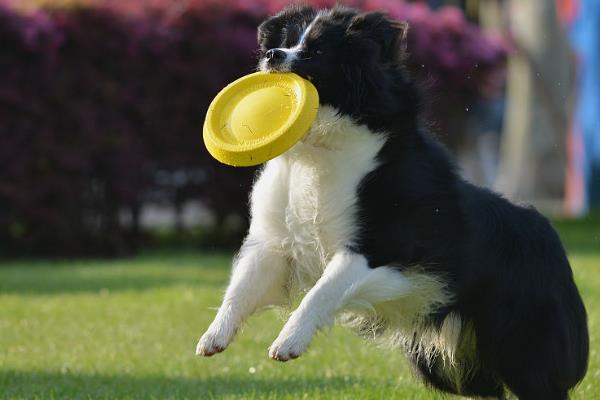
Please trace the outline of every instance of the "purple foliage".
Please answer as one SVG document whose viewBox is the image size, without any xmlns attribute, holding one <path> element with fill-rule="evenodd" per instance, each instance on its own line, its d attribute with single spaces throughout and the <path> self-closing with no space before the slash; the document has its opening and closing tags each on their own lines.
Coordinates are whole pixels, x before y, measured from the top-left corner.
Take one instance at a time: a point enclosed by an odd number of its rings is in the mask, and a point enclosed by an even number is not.
<svg viewBox="0 0 600 400">
<path fill-rule="evenodd" d="M 255 29 L 265 16 L 279 10 L 285 2 L 276 0 L 189 1 L 185 7 L 174 7 L 172 1 L 152 1 L 114 0 L 90 7 L 33 11 L 23 14 L 0 4 L 0 176 L 0 242 L 5 253 L 49 254 L 111 253 L 131 250 L 139 233 L 135 226 L 123 227 L 118 220 L 119 211 L 128 208 L 135 217 L 144 202 L 151 198 L 178 205 L 190 198 L 201 199 L 222 220 L 230 214 L 245 215 L 247 193 L 254 170 L 229 168 L 218 163 L 207 154 L 201 139 L 202 120 L 210 101 L 220 89 L 235 78 L 253 71 L 255 60 Z M 500 44 L 484 37 L 455 10 L 446 8 L 434 14 L 423 6 L 388 0 L 355 0 L 350 4 L 366 9 L 386 9 L 395 17 L 408 20 L 412 26 L 409 41 L 413 69 L 433 79 L 437 92 L 474 94 L 474 81 L 466 78 L 476 66 L 494 65 L 503 59 L 504 49 Z M 181 177 L 166 183 L 156 177 L 162 175 Z M 319 6 L 331 6 L 333 0 L 311 1 Z"/>
</svg>

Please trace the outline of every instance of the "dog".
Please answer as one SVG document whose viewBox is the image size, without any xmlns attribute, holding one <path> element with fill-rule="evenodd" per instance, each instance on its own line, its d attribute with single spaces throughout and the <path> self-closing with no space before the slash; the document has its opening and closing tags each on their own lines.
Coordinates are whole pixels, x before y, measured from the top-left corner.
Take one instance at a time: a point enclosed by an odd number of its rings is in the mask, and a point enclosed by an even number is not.
<svg viewBox="0 0 600 400">
<path fill-rule="evenodd" d="M 472 185 L 460 177 L 446 150 L 423 127 L 419 115 L 419 89 L 405 67 L 407 25 L 377 12 L 364 13 L 344 7 L 318 11 L 309 7 L 291 7 L 263 22 L 258 29 L 260 52 L 259 70 L 270 72 L 293 72 L 312 82 L 318 90 L 321 106 L 307 135 L 287 152 L 266 163 L 255 182 L 251 195 L 251 221 L 248 233 L 235 260 L 230 282 L 215 318 L 197 345 L 196 354 L 210 356 L 225 349 L 245 320 L 255 311 L 271 306 L 287 305 L 295 295 L 305 295 L 269 349 L 270 357 L 283 362 L 304 354 L 317 331 L 331 325 L 336 317 L 362 334 L 384 340 L 403 349 L 416 374 L 431 388 L 458 395 L 503 398 L 508 389 L 522 400 L 561 400 L 585 376 L 588 356 L 587 315 L 561 241 L 549 222 L 532 207 L 516 206 L 493 192 Z"/>
</svg>

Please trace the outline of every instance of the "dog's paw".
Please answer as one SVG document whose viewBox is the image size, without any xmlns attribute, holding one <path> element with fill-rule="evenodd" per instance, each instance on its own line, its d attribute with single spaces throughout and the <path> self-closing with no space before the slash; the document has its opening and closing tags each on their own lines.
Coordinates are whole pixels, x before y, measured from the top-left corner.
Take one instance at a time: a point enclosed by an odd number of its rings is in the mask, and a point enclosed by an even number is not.
<svg viewBox="0 0 600 400">
<path fill-rule="evenodd" d="M 208 357 L 221 352 L 225 350 L 230 341 L 230 337 L 222 333 L 214 332 L 209 329 L 200 339 L 196 347 L 196 355 Z"/>
<path fill-rule="evenodd" d="M 269 348 L 269 355 L 272 359 L 283 362 L 297 358 L 306 351 L 312 338 L 312 334 L 309 335 L 300 333 L 294 333 L 290 335 L 285 334 L 282 332 Z"/>
</svg>

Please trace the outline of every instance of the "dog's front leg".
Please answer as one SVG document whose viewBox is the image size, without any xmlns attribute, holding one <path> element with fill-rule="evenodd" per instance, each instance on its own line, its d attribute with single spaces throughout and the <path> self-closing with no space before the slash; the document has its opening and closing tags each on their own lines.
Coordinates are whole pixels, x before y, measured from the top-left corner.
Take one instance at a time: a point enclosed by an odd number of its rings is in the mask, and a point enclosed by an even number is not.
<svg viewBox="0 0 600 400">
<path fill-rule="evenodd" d="M 265 242 L 248 237 L 245 241 L 235 262 L 231 278 L 222 303 L 214 320 L 197 344 L 196 354 L 200 355 L 209 356 L 224 350 L 230 342 L 238 329 L 248 316 L 261 308 L 282 303 L 286 296 L 286 284 L 289 272 L 286 260 L 274 247 Z"/>
<path fill-rule="evenodd" d="M 316 331 L 333 323 L 336 312 L 354 302 L 358 304 L 366 302 L 372 304 L 395 299 L 403 295 L 408 290 L 409 284 L 400 273 L 388 267 L 370 268 L 364 256 L 347 251 L 343 251 L 335 255 L 327 266 L 323 274 L 312 289 L 308 292 L 298 308 L 294 311 L 269 350 L 270 357 L 280 361 L 285 361 L 297 357 L 305 351 Z"/>
</svg>

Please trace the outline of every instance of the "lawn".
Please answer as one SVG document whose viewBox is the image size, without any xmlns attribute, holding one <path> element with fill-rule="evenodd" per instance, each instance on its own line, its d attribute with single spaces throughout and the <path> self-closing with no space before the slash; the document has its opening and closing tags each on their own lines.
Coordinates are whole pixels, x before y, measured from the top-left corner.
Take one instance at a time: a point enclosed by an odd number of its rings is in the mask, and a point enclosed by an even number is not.
<svg viewBox="0 0 600 400">
<path fill-rule="evenodd" d="M 448 398 L 427 391 L 412 376 L 401 353 L 378 348 L 355 337 L 340 327 L 318 336 L 307 353 L 297 360 L 279 364 L 267 358 L 267 348 L 284 323 L 274 312 L 265 312 L 253 318 L 225 353 L 207 359 L 194 357 L 195 344 L 199 335 L 210 322 L 228 277 L 230 256 L 189 251 L 164 251 L 116 261 L 24 261 L 4 262 L 0 269 L 0 399 L 152 399 L 156 398 L 189 399 L 436 399 Z M 579 222 L 557 222 L 568 249 L 577 280 L 588 309 L 592 342 L 591 358 L 588 375 L 573 394 L 572 399 L 600 399 L 600 356 L 597 351 L 600 338 L 597 333 L 600 322 L 600 220 Z"/>
</svg>

